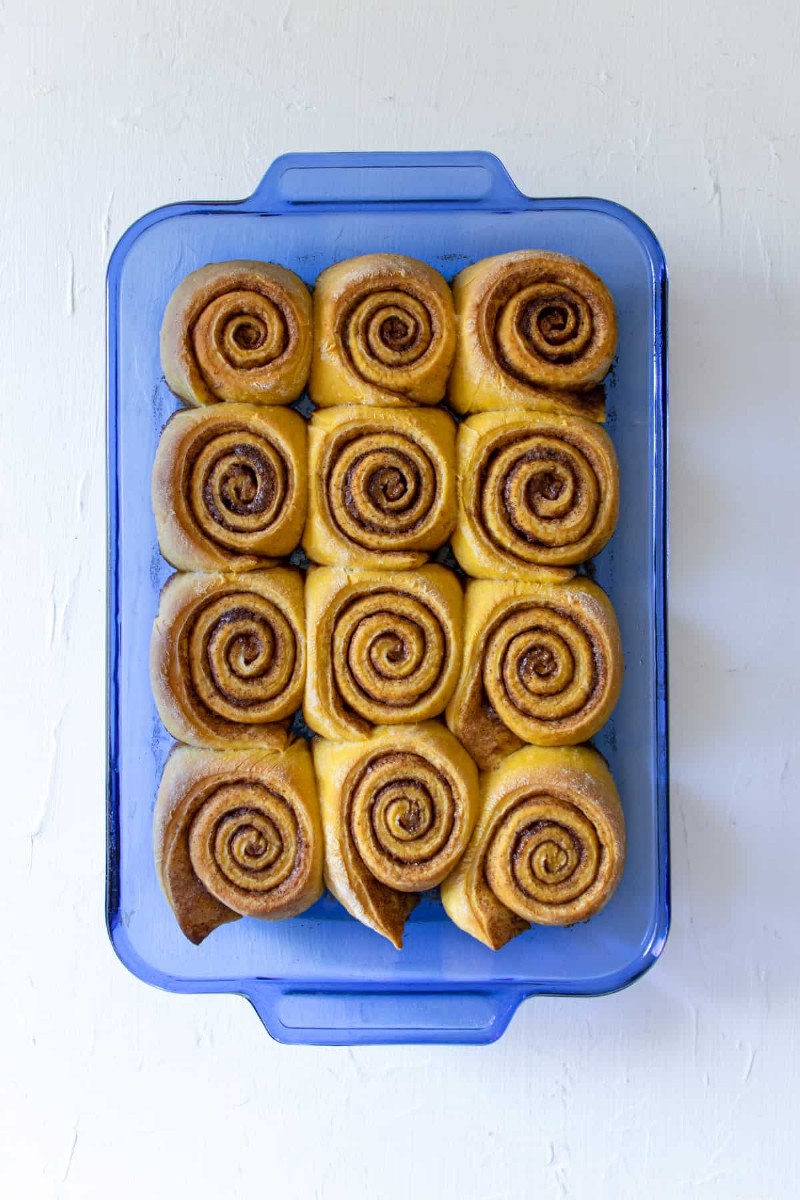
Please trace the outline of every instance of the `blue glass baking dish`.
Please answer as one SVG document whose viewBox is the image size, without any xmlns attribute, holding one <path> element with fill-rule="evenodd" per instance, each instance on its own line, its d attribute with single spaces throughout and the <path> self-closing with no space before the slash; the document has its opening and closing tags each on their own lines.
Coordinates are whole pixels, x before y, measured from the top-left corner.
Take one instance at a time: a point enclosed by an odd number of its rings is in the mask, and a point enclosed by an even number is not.
<svg viewBox="0 0 800 1200">
<path fill-rule="evenodd" d="M 130 971 L 149 983 L 179 992 L 233 992 L 249 998 L 272 1036 L 288 1043 L 487 1043 L 500 1036 L 521 999 L 539 994 L 594 995 L 619 989 L 639 977 L 662 952 L 669 925 L 668 775 L 666 681 L 666 267 L 661 249 L 648 227 L 627 209 L 596 199 L 530 199 L 518 192 L 499 160 L 486 153 L 288 155 L 276 160 L 251 198 L 235 203 L 183 203 L 162 208 L 141 218 L 122 236 L 108 269 L 108 811 L 107 922 L 114 949 Z M 245 258 L 277 261 L 295 270 L 309 285 L 330 262 L 371 251 L 394 250 L 426 260 L 450 278 L 468 262 L 525 246 L 563 251 L 587 261 L 611 288 L 619 314 L 619 354 L 607 385 L 608 425 L 619 455 L 622 481 L 621 517 L 616 535 L 591 568 L 614 602 L 621 626 L 627 669 L 620 705 L 596 742 L 609 761 L 623 800 L 628 830 L 628 860 L 622 883 L 608 907 L 592 921 L 570 929 L 536 928 L 494 953 L 451 925 L 435 897 L 426 899 L 411 916 L 402 953 L 353 920 L 328 896 L 300 918 L 274 924 L 247 919 L 221 927 L 198 948 L 185 941 L 158 887 L 152 856 L 151 817 L 162 768 L 171 743 L 157 716 L 148 679 L 148 644 L 160 590 L 171 569 L 160 557 L 150 505 L 150 474 L 161 427 L 177 405 L 161 375 L 158 334 L 166 300 L 184 275 L 208 262 Z"/>
</svg>

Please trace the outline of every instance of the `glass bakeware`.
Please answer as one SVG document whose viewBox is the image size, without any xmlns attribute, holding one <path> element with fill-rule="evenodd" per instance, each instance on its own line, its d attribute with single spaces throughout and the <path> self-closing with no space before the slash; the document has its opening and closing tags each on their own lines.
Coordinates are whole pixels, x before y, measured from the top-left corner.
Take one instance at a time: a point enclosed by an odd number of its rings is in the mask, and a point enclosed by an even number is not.
<svg viewBox="0 0 800 1200">
<path fill-rule="evenodd" d="M 118 241 L 108 268 L 108 676 L 107 924 L 115 951 L 131 972 L 150 984 L 180 992 L 230 992 L 248 997 L 272 1036 L 289 1044 L 488 1043 L 500 1036 L 521 1000 L 536 995 L 586 996 L 612 992 L 636 980 L 661 954 L 669 926 L 668 770 L 666 680 L 667 481 L 666 264 L 657 240 L 640 218 L 621 206 L 598 199 L 532 199 L 520 194 L 498 159 L 485 153 L 291 155 L 275 160 L 251 198 L 236 203 L 179 203 L 142 216 Z M 396 251 L 426 260 L 450 279 L 466 264 L 520 247 L 562 251 L 586 261 L 608 284 L 617 306 L 620 338 L 617 358 L 607 382 L 608 425 L 621 465 L 621 516 L 615 535 L 590 571 L 610 595 L 619 618 L 626 661 L 626 678 L 616 713 L 594 742 L 607 758 L 621 794 L 627 824 L 628 858 L 622 882 L 607 908 L 587 923 L 571 928 L 534 928 L 494 953 L 452 925 L 436 897 L 426 897 L 408 921 L 403 952 L 354 920 L 328 895 L 301 917 L 275 924 L 246 919 L 219 928 L 198 948 L 185 940 L 159 888 L 153 862 L 151 822 L 161 771 L 172 742 L 158 720 L 148 677 L 148 646 L 160 590 L 171 570 L 159 553 L 150 501 L 150 476 L 161 427 L 178 405 L 164 383 L 159 358 L 159 329 L 166 302 L 180 279 L 206 263 L 239 258 L 280 262 L 311 284 L 334 261 L 373 251 Z"/>
</svg>

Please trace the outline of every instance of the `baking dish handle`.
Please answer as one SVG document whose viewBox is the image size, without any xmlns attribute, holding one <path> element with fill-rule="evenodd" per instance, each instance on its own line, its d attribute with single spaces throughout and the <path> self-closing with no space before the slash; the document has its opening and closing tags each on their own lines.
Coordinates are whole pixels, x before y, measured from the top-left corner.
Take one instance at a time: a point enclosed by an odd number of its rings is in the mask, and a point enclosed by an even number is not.
<svg viewBox="0 0 800 1200">
<path fill-rule="evenodd" d="M 402 992 L 374 989 L 318 988 L 287 987 L 265 981 L 247 994 L 268 1032 L 278 1041 L 291 1044 L 334 1045 L 425 1043 L 479 1044 L 492 1042 L 501 1036 L 524 994 L 514 989 L 415 990 Z"/>
<path fill-rule="evenodd" d="M 408 153 L 346 153 L 288 154 L 277 158 L 269 168 L 254 193 L 241 207 L 268 213 L 305 208 L 372 207 L 380 205 L 438 204 L 472 208 L 508 209 L 525 205 L 526 201 L 514 184 L 500 160 L 490 152 Z"/>
</svg>

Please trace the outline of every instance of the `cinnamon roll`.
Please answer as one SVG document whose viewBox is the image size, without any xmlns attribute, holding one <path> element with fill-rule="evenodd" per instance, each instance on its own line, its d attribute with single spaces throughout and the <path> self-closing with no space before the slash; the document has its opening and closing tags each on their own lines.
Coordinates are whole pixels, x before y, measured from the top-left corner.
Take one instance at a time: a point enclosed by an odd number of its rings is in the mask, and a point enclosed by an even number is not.
<svg viewBox="0 0 800 1200">
<path fill-rule="evenodd" d="M 157 873 L 167 899 L 186 938 L 198 945 L 216 927 L 245 915 L 272 921 L 296 915 L 313 905 L 323 892 L 323 841 L 313 768 L 307 745 L 299 741 L 281 753 L 258 750 L 217 751 L 180 747 L 172 751 L 165 767 L 154 813 L 154 844 Z"/>
<path fill-rule="evenodd" d="M 455 924 L 496 951 L 532 924 L 569 926 L 593 916 L 607 903 L 618 885 L 624 866 L 626 845 L 623 813 L 615 785 L 603 758 L 588 746 L 567 748 L 526 747 L 507 757 L 497 769 L 481 777 L 481 804 L 478 822 L 466 853 L 440 889 L 444 908 Z"/>
<path fill-rule="evenodd" d="M 483 770 L 498 765 L 503 757 L 527 742 L 540 745 L 573 745 L 588 739 L 602 727 L 616 704 L 622 682 L 623 662 L 619 631 L 613 608 L 602 589 L 582 577 L 565 583 L 550 584 L 474 581 L 467 586 L 464 623 L 464 658 L 459 680 L 446 714 L 448 725 Z"/>
<path fill-rule="evenodd" d="M 378 409 L 361 406 L 337 408 L 314 413 L 309 424 L 309 504 L 303 546 L 309 558 L 321 564 L 408 570 L 425 562 L 429 554 L 447 541 L 456 520 L 455 475 L 455 431 L 453 419 L 442 410 Z"/>
<path fill-rule="evenodd" d="M 451 570 L 434 564 L 408 572 L 350 571 L 340 568 L 311 568 L 306 580 L 306 624 L 308 632 L 308 665 L 304 707 L 305 722 L 316 732 L 333 739 L 364 738 L 372 725 L 413 724 L 442 713 L 454 689 L 460 667 L 462 597 L 461 586 Z"/>
<path fill-rule="evenodd" d="M 319 793 L 325 845 L 325 882 L 332 893 L 355 918 L 381 934 L 400 950 L 405 922 L 418 901 L 418 892 L 437 886 L 452 871 L 467 845 L 477 814 L 478 781 L 475 766 L 459 743 L 437 722 L 401 728 L 375 728 L 365 740 L 354 742 L 315 740 L 312 747 Z"/>
<path fill-rule="evenodd" d="M 302 575 L 295 569 L 277 567 L 270 570 L 240 574 L 175 574 L 163 589 L 152 638 L 150 668 L 153 691 L 163 724 L 174 737 L 189 744 L 214 748 L 285 747 L 289 717 L 300 707 L 304 687 L 306 658 Z"/>
<path fill-rule="evenodd" d="M 337 263 L 321 273 L 314 287 L 314 345 L 309 388 L 313 400 L 321 407 L 344 404 L 391 406 L 414 404 L 435 404 L 443 398 L 455 348 L 455 329 L 451 291 L 442 276 L 424 262 L 398 254 L 375 253 Z"/>
<path fill-rule="evenodd" d="M 158 447 L 152 480 L 152 499 L 162 556 L 176 568 L 189 571 L 254 570 L 291 553 L 300 542 L 307 506 L 306 429 L 304 420 L 294 411 L 242 404 L 228 404 L 204 409 L 176 413 L 165 426 Z"/>
<path fill-rule="evenodd" d="M 309 375 L 312 340 L 312 308 L 310 292 L 297 275 L 279 264 L 239 260 L 206 265 L 187 276 L 172 294 L 164 316 L 161 332 L 161 364 L 168 385 L 188 405 L 207 405 L 221 401 L 284 405 L 300 397 Z"/>
<path fill-rule="evenodd" d="M 605 401 L 599 385 L 608 371 L 617 347 L 617 323 L 613 299 L 603 281 L 580 260 L 549 251 L 523 250 L 484 259 L 461 272 L 454 281 L 453 290 L 458 331 L 457 349 L 449 385 L 449 402 L 456 411 L 467 413 L 523 406 L 547 411 L 571 413 L 602 421 Z"/>
<path fill-rule="evenodd" d="M 460 425 L 457 437 L 458 519 L 451 546 L 463 570 L 478 578 L 550 579 L 556 581 L 572 578 L 573 566 L 599 553 L 615 529 L 619 505 L 619 473 L 613 445 L 601 426 L 580 418 L 537 413 L 499 412 L 474 415 Z"/>
</svg>

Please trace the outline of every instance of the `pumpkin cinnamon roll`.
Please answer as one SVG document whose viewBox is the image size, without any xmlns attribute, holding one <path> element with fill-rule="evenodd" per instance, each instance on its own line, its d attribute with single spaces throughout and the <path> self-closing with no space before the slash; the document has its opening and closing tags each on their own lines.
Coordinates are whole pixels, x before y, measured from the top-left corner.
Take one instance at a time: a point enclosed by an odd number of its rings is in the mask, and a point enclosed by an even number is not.
<svg viewBox="0 0 800 1200">
<path fill-rule="evenodd" d="M 152 688 L 163 724 L 174 737 L 189 744 L 214 748 L 285 747 L 289 717 L 300 707 L 304 687 L 306 658 L 302 575 L 294 569 L 277 567 L 270 570 L 240 574 L 176 574 L 165 584 L 153 630 L 150 665 Z"/>
<path fill-rule="evenodd" d="M 603 281 L 580 260 L 549 251 L 523 250 L 488 258 L 468 267 L 455 278 L 453 289 L 458 331 L 458 343 L 449 386 L 449 402 L 456 411 L 467 413 L 524 406 L 547 411 L 573 413 L 597 420 L 604 418 L 604 397 L 599 385 L 608 371 L 617 347 L 617 322 L 613 300 Z"/>
<path fill-rule="evenodd" d="M 468 754 L 442 725 L 432 722 L 404 728 L 375 728 L 367 739 L 356 742 L 337 742 L 315 739 L 312 747 L 320 800 L 325 846 L 325 882 L 332 893 L 356 919 L 381 934 L 400 950 L 405 922 L 418 901 L 418 893 L 436 886 L 453 870 L 468 842 L 477 815 L 478 773 Z"/>
<path fill-rule="evenodd" d="M 615 891 L 623 871 L 626 847 L 624 818 L 616 787 L 602 756 L 587 746 L 568 748 L 525 748 L 507 757 L 497 769 L 481 777 L 481 813 L 469 846 L 459 864 L 441 886 L 441 897 L 446 912 L 458 926 L 496 951 L 533 924 L 567 926 L 590 918 L 604 906 Z"/>
<path fill-rule="evenodd" d="M 474 415 L 460 425 L 457 436 L 458 519 L 451 546 L 459 563 L 467 573 L 478 578 L 569 579 L 574 573 L 573 566 L 599 553 L 614 531 L 619 509 L 619 472 L 613 445 L 600 425 L 579 418 L 536 413 L 502 412 Z"/>
<path fill-rule="evenodd" d="M 319 407 L 353 403 L 386 406 L 436 403 L 443 398 L 455 348 L 455 327 L 451 292 L 443 277 L 424 262 L 398 254 L 375 253 L 340 262 L 323 271 L 316 281 L 314 295 L 314 345 L 309 392 Z"/>
<path fill-rule="evenodd" d="M 298 546 L 305 519 L 307 496 L 306 432 L 304 419 L 293 411 L 242 404 L 229 404 L 176 413 L 165 426 L 157 449 L 152 482 L 152 500 L 162 555 L 176 568 L 189 571 L 254 570 L 290 553 Z"/>
<path fill-rule="evenodd" d="M 213 751 L 184 747 L 175 748 L 166 763 L 154 812 L 154 845 L 157 873 L 167 899 L 185 936 L 196 945 L 220 925 L 247 916 L 274 921 L 299 914 L 316 902 L 323 892 L 323 839 L 311 757 L 305 742 L 297 742 L 281 753 L 258 750 Z"/>
<path fill-rule="evenodd" d="M 304 719 L 314 731 L 332 739 L 362 739 L 374 725 L 413 724 L 442 713 L 455 687 L 461 660 L 462 591 L 457 577 L 444 566 L 428 565 L 410 572 L 348 571 L 341 568 L 311 568 L 306 579 L 306 625 L 308 632 L 308 665 L 304 707 Z"/>
<path fill-rule="evenodd" d="M 338 408 L 314 413 L 309 424 L 309 504 L 303 546 L 309 558 L 320 564 L 402 570 L 419 566 L 448 539 L 456 520 L 455 473 L 455 429 L 453 419 L 442 410 L 376 409 L 359 406 Z"/>
<path fill-rule="evenodd" d="M 613 608 L 602 589 L 582 577 L 565 583 L 547 584 L 476 581 L 467 586 L 464 622 L 464 658 L 459 680 L 447 711 L 447 724 L 483 770 L 496 766 L 503 757 L 526 743 L 545 745 L 573 745 L 588 739 L 602 727 L 616 704 L 622 682 L 623 662 L 619 631 Z"/>
<path fill-rule="evenodd" d="M 189 405 L 207 405 L 222 401 L 283 405 L 298 399 L 305 386 L 310 368 L 312 337 L 312 308 L 310 292 L 299 277 L 284 267 L 270 263 L 240 260 L 206 265 L 187 276 L 172 294 L 166 309 L 161 330 L 161 362 L 167 384 L 173 392 Z"/>
</svg>

